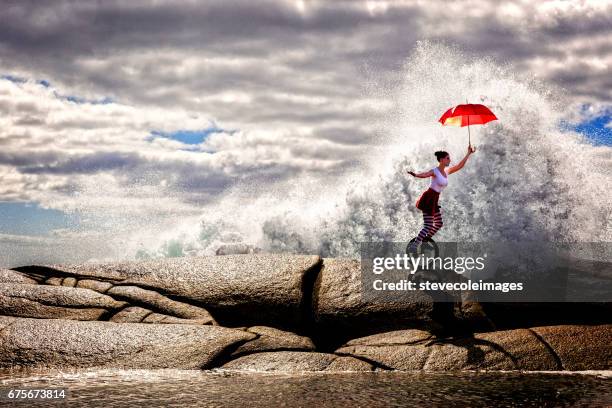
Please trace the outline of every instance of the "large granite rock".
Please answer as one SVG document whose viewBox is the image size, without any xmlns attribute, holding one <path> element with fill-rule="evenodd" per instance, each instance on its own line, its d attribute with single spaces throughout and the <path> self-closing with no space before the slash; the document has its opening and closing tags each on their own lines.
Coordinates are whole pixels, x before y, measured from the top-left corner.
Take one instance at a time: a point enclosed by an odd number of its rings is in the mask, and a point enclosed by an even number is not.
<svg viewBox="0 0 612 408">
<path fill-rule="evenodd" d="M 117 301 L 111 297 L 88 289 L 72 288 L 57 286 L 10 283 L 1 283 L 0 288 L 0 315 L 43 318 L 57 318 L 83 320 L 98 320 L 111 311 L 126 306 L 125 302 Z"/>
<path fill-rule="evenodd" d="M 253 254 L 70 265 L 23 266 L 12 270 L 0 269 L 0 366 L 179 368 L 225 368 L 269 371 L 452 370 L 612 370 L 610 304 L 479 303 L 478 296 L 464 296 L 459 302 L 434 302 L 435 295 L 421 292 L 399 291 L 386 300 L 369 298 L 362 288 L 360 260 L 322 258 L 317 256 L 266 254 Z M 241 328 L 211 327 L 218 324 Z M 83 320 L 111 320 L 90 323 Z"/>
<path fill-rule="evenodd" d="M 612 342 L 612 325 L 600 326 L 559 326 L 512 330 L 475 334 L 471 337 L 443 339 L 437 339 L 427 332 L 418 330 L 407 330 L 384 333 L 352 340 L 335 352 L 340 355 L 354 356 L 370 362 L 381 368 L 401 370 L 428 370 L 432 371 L 453 370 L 561 370 L 565 369 L 600 370 L 609 370 L 612 366 Z"/>
<path fill-rule="evenodd" d="M 198 369 L 215 367 L 219 359 L 232 348 L 241 343 L 255 338 L 255 334 L 243 331 L 208 325 L 143 324 L 135 323 L 118 324 L 110 322 L 87 322 L 71 320 L 0 317 L 0 368 L 26 367 L 49 368 L 76 367 L 153 369 L 161 368 Z"/>
<path fill-rule="evenodd" d="M 168 258 L 143 261 L 130 261 L 107 263 L 86 263 L 74 265 L 36 265 L 13 268 L 21 272 L 50 276 L 72 276 L 77 278 L 77 288 L 81 279 L 106 281 L 115 285 L 130 285 L 155 290 L 166 296 L 187 300 L 208 310 L 223 325 L 270 325 L 280 327 L 300 327 L 309 316 L 311 299 L 309 289 L 306 298 L 304 289 L 309 287 L 320 266 L 319 256 L 280 254 L 253 254 L 179 258 Z"/>
<path fill-rule="evenodd" d="M 360 261 L 356 259 L 324 258 L 322 268 L 315 282 L 313 293 L 313 311 L 317 329 L 329 337 L 333 336 L 345 340 L 352 337 L 402 328 L 422 327 L 431 321 L 434 310 L 434 304 L 431 297 L 422 292 L 399 292 L 386 301 L 377 300 L 373 301 L 364 300 L 362 290 L 361 267 Z"/>
<path fill-rule="evenodd" d="M 257 371 L 302 372 L 305 371 L 373 371 L 373 365 L 352 357 L 345 357 L 332 354 L 316 352 L 290 351 L 279 351 L 277 352 L 265 352 L 247 355 L 228 362 L 221 368 L 234 370 Z"/>
</svg>

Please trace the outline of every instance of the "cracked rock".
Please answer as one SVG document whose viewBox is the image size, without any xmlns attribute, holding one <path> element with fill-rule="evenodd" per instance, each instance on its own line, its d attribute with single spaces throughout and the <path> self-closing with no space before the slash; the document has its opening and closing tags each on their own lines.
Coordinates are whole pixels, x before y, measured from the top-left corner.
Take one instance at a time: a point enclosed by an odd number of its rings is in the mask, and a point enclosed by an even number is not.
<svg viewBox="0 0 612 408">
<path fill-rule="evenodd" d="M 531 329 L 545 341 L 554 352 L 560 361 L 563 370 L 608 370 L 612 369 L 612 325 L 599 325 L 591 326 L 569 325 L 538 327 Z"/>
<path fill-rule="evenodd" d="M 246 330 L 259 336 L 255 339 L 243 344 L 231 354 L 234 358 L 246 354 L 265 351 L 280 350 L 315 350 L 315 346 L 310 338 L 298 335 L 294 333 L 280 330 L 275 328 L 262 326 L 253 326 Z"/>
<path fill-rule="evenodd" d="M 378 331 L 420 326 L 430 320 L 433 309 L 433 303 L 431 298 L 422 292 L 407 292 L 397 296 L 393 301 L 367 301 L 363 299 L 362 292 L 361 265 L 359 259 L 323 258 L 323 266 L 315 283 L 313 295 L 313 309 L 315 320 L 321 331 L 336 333 L 341 337 L 346 336 L 354 337 L 369 334 L 374 330 Z"/>
</svg>

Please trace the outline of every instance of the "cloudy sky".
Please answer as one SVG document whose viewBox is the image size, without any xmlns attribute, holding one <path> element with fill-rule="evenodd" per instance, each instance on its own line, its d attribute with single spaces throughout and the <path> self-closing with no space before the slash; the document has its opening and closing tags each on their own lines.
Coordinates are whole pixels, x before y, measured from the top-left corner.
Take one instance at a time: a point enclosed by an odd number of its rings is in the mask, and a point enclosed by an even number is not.
<svg viewBox="0 0 612 408">
<path fill-rule="evenodd" d="M 387 89 L 401 78 L 401 67 L 419 40 L 440 41 L 458 46 L 475 58 L 490 57 L 524 75 L 533 75 L 565 92 L 567 121 L 573 129 L 584 133 L 596 144 L 612 144 L 612 0 L 577 1 L 310 1 L 306 0 L 218 1 L 70 1 L 4 0 L 0 17 L 0 234 L 7 241 L 25 235 L 70 234 L 79 222 L 71 211 L 128 215 L 147 211 L 162 217 L 198 214 L 200 208 L 236 184 L 253 185 L 288 179 L 299 174 L 343 174 L 375 143 L 378 123 L 394 106 L 386 95 L 371 89 Z"/>
</svg>

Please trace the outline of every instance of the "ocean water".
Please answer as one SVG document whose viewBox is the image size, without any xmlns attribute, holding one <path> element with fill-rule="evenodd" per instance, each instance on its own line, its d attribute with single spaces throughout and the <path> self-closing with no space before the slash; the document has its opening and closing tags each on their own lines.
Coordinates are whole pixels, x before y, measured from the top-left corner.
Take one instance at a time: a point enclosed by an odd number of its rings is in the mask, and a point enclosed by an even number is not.
<svg viewBox="0 0 612 408">
<path fill-rule="evenodd" d="M 519 373 L 513 372 L 491 373 L 462 372 L 454 373 L 392 372 L 354 373 L 315 373 L 281 374 L 214 371 L 148 370 L 97 370 L 99 371 L 44 372 L 17 375 L 0 372 L 0 389 L 3 393 L 0 406 L 17 406 L 126 407 L 131 406 L 166 407 L 238 407 L 242 406 L 257 407 L 361 407 L 425 406 L 436 407 L 466 406 L 473 407 L 604 407 L 612 405 L 612 372 L 572 373 Z M 9 389 L 66 389 L 66 399 L 54 401 L 10 401 L 5 396 Z"/>
</svg>

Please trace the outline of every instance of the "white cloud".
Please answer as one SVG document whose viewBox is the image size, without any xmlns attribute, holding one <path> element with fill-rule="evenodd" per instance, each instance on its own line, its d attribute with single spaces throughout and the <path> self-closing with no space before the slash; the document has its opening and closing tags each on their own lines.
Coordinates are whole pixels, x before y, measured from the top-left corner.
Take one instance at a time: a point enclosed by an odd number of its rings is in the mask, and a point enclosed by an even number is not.
<svg viewBox="0 0 612 408">
<path fill-rule="evenodd" d="M 153 203 L 160 208 L 171 208 L 175 211 L 193 211 L 195 207 L 180 204 L 183 199 L 195 192 L 186 192 L 184 186 L 191 186 L 201 196 L 196 202 L 206 201 L 221 193 L 228 186 L 245 175 L 252 177 L 259 168 L 273 165 L 288 176 L 294 172 L 317 171 L 342 164 L 342 158 L 354 153 L 357 149 L 324 140 L 312 139 L 310 129 L 293 132 L 287 130 L 220 132 L 214 133 L 194 150 L 184 150 L 194 147 L 175 140 L 151 136 L 151 131 L 197 130 L 212 127 L 215 123 L 196 113 L 179 109 L 173 110 L 150 107 L 138 108 L 117 103 L 105 104 L 74 103 L 57 97 L 58 90 L 52 87 L 44 87 L 32 81 L 19 84 L 3 79 L 0 83 L 0 105 L 5 113 L 0 131 L 0 143 L 5 146 L 0 153 L 3 183 L 0 187 L 0 196 L 6 199 L 32 200 L 59 209 L 101 210 L 138 213 Z M 76 191 L 81 194 L 75 199 L 71 194 Z M 146 186 L 138 186 L 145 179 Z M 135 185 L 140 189 L 130 190 Z"/>
</svg>

